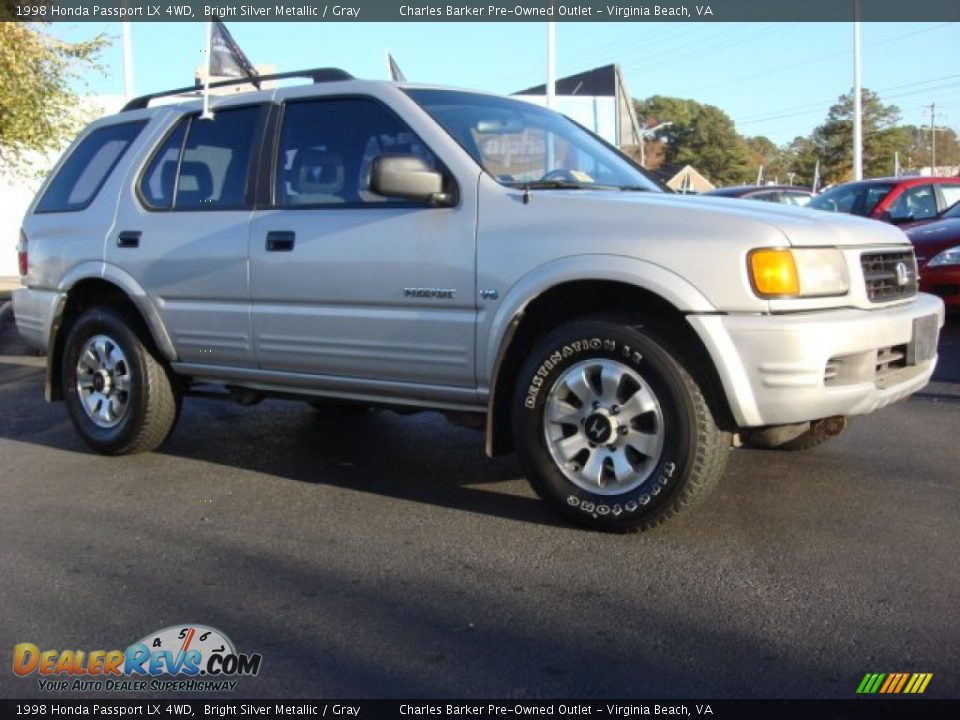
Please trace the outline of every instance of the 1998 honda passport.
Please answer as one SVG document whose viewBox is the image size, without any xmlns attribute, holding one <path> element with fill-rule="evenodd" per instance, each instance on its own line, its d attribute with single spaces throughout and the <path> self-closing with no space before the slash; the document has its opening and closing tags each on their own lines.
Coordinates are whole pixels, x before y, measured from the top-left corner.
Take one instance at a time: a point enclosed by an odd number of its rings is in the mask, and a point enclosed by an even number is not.
<svg viewBox="0 0 960 720">
<path fill-rule="evenodd" d="M 719 479 L 734 432 L 755 445 L 807 448 L 842 430 L 846 416 L 868 413 L 922 388 L 932 375 L 944 306 L 938 298 L 918 293 L 914 252 L 900 229 L 873 221 L 764 204 L 668 195 L 628 160 L 565 117 L 525 102 L 470 92 L 354 79 L 340 70 L 287 74 L 311 77 L 312 84 L 220 97 L 212 120 L 201 118 L 199 100 L 150 107 L 151 96 L 134 100 L 121 113 L 95 122 L 80 135 L 42 188 L 24 221 L 19 252 L 25 287 L 14 295 L 16 321 L 24 338 L 48 352 L 47 399 L 64 399 L 76 428 L 90 446 L 109 455 L 152 450 L 170 435 L 183 397 L 200 383 L 221 385 L 242 402 L 273 395 L 485 414 L 487 453 L 517 452 L 536 491 L 558 512 L 591 529 L 624 530 L 652 527 L 688 505 Z"/>
</svg>

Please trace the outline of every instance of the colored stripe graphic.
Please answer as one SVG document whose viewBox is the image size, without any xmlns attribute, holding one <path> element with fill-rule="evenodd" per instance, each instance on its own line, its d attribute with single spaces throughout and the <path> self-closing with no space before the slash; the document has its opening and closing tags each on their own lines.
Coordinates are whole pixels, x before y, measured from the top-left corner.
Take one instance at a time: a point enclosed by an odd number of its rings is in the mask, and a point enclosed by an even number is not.
<svg viewBox="0 0 960 720">
<path fill-rule="evenodd" d="M 856 694 L 923 694 L 933 677 L 933 673 L 866 673 L 856 690 Z"/>
</svg>

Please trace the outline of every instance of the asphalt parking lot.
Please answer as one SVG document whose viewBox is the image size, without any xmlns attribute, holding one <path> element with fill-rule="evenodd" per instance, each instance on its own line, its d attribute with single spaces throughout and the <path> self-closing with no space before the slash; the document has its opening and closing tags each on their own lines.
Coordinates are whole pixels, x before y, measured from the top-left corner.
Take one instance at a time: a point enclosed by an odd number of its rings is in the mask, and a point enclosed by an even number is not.
<svg viewBox="0 0 960 720">
<path fill-rule="evenodd" d="M 718 491 L 697 511 L 644 535 L 612 536 L 575 530 L 554 519 L 532 495 L 513 458 L 485 459 L 480 433 L 450 426 L 439 415 L 322 415 L 304 404 L 270 401 L 248 409 L 211 400 L 188 399 L 176 432 L 161 451 L 139 457 L 105 458 L 89 453 L 71 428 L 63 407 L 42 401 L 42 359 L 29 355 L 8 323 L 0 329 L 0 624 L 0 697 L 40 697 L 36 676 L 23 680 L 10 671 L 14 644 L 28 641 L 44 648 L 120 649 L 160 628 L 198 622 L 224 631 L 240 650 L 264 656 L 259 676 L 241 680 L 235 697 L 487 697 L 516 698 L 852 697 L 866 672 L 933 672 L 927 697 L 960 697 L 960 561 L 960 322 L 953 321 L 943 338 L 937 381 L 921 396 L 853 422 L 846 434 L 807 454 L 735 450 Z"/>
</svg>

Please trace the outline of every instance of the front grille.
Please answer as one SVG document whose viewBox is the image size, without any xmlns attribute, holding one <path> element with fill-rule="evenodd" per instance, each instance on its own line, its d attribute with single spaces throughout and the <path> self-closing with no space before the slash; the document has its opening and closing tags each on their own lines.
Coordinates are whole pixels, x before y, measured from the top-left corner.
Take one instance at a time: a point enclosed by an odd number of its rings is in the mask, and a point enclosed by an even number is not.
<svg viewBox="0 0 960 720">
<path fill-rule="evenodd" d="M 912 250 L 895 252 L 869 253 L 861 254 L 861 265 L 869 300 L 875 303 L 891 301 L 911 297 L 917 293 L 918 274 L 916 261 Z"/>
</svg>

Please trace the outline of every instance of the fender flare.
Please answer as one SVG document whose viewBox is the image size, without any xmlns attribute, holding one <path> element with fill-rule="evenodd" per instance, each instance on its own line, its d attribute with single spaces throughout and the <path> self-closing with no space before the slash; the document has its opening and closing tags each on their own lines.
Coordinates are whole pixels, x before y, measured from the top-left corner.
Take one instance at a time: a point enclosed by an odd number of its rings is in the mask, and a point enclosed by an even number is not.
<svg viewBox="0 0 960 720">
<path fill-rule="evenodd" d="M 604 254 L 587 254 L 563 257 L 537 266 L 517 280 L 499 303 L 486 335 L 488 341 L 479 354 L 478 377 L 481 381 L 480 386 L 488 389 L 491 403 L 501 360 L 509 346 L 515 328 L 526 307 L 535 299 L 551 288 L 571 282 L 584 281 L 611 281 L 633 286 L 657 295 L 683 313 L 714 313 L 718 311 L 707 298 L 684 278 L 671 270 L 651 262 L 627 256 Z"/>
<path fill-rule="evenodd" d="M 118 287 L 131 301 L 143 319 L 156 347 L 166 362 L 174 362 L 178 359 L 176 350 L 157 309 L 147 293 L 131 275 L 114 265 L 99 261 L 89 261 L 78 264 L 65 273 L 60 282 L 58 288 L 62 293 L 68 293 L 75 285 L 84 280 L 99 279 L 106 281 Z"/>
</svg>

